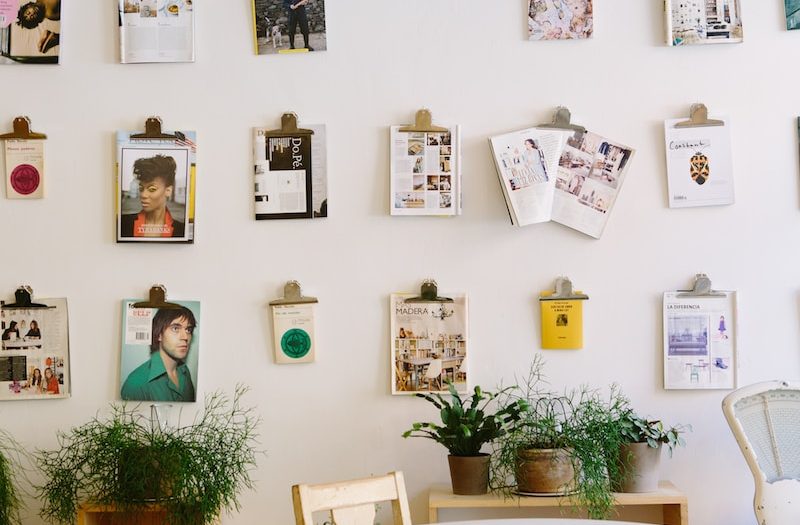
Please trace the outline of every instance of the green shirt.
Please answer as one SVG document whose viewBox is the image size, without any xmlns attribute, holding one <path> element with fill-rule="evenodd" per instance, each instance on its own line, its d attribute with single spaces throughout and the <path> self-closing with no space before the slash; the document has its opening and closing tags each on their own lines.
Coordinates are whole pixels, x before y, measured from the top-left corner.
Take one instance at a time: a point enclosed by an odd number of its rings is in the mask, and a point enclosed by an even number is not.
<svg viewBox="0 0 800 525">
<path fill-rule="evenodd" d="M 195 391 L 190 372 L 185 363 L 178 365 L 177 374 L 179 383 L 177 387 L 169 378 L 159 351 L 152 353 L 150 359 L 131 372 L 124 383 L 121 390 L 122 400 L 177 402 L 195 402 Z"/>
</svg>

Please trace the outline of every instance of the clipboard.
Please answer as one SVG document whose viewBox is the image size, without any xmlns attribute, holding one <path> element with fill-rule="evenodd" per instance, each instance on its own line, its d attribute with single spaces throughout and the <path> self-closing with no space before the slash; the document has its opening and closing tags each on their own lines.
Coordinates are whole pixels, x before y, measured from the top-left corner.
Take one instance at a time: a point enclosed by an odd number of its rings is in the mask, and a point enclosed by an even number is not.
<svg viewBox="0 0 800 525">
<path fill-rule="evenodd" d="M 161 284 L 155 284 L 150 288 L 149 295 L 149 300 L 137 302 L 133 304 L 133 308 L 165 309 L 180 309 L 185 307 L 175 303 L 166 302 L 166 287 Z"/>
<path fill-rule="evenodd" d="M 702 274 L 696 274 L 694 284 L 692 290 L 685 290 L 677 292 L 677 297 L 685 298 L 690 297 L 723 297 L 727 296 L 727 292 L 718 291 L 712 289 L 712 284 L 710 279 L 706 274 L 700 273 Z"/>
<path fill-rule="evenodd" d="M 554 290 L 542 292 L 539 297 L 541 316 L 541 348 L 551 350 L 573 350 L 582 349 L 584 345 L 583 336 L 583 302 L 590 298 L 582 292 L 573 290 L 573 285 L 570 279 L 566 277 L 557 277 Z"/>
<path fill-rule="evenodd" d="M 552 121 L 548 123 L 544 123 L 537 126 L 538 128 L 562 130 L 581 133 L 581 135 L 586 133 L 586 128 L 582 126 L 571 123 L 571 112 L 566 106 L 558 106 L 554 115 Z"/>
<path fill-rule="evenodd" d="M 42 309 L 55 308 L 55 306 L 51 306 L 44 304 L 32 302 L 33 289 L 27 285 L 20 285 L 15 291 L 15 302 L 11 303 L 4 303 L 0 308 L 5 309 Z"/>
<path fill-rule="evenodd" d="M 689 120 L 682 121 L 675 124 L 674 127 L 679 129 L 705 127 L 712 127 L 725 126 L 725 122 L 723 120 L 711 119 L 708 118 L 708 110 L 705 104 L 699 103 L 691 104 L 690 111 L 690 116 Z"/>
<path fill-rule="evenodd" d="M 284 285 L 284 297 L 268 302 L 272 315 L 275 357 L 275 363 L 280 364 L 311 363 L 315 361 L 316 346 L 315 327 L 315 305 L 319 302 L 316 297 L 304 296 L 299 281 L 291 280 Z"/>
<path fill-rule="evenodd" d="M 408 133 L 412 133 L 416 132 L 423 133 L 443 133 L 450 132 L 449 128 L 433 125 L 432 120 L 432 114 L 430 110 L 426 108 L 422 108 L 415 113 L 415 124 L 400 127 L 399 132 Z"/>
<path fill-rule="evenodd" d="M 431 279 L 427 279 L 422 282 L 419 296 L 411 297 L 404 300 L 405 303 L 452 303 L 455 301 L 451 298 L 445 297 L 440 297 L 438 294 L 438 286 L 435 280 Z"/>
<path fill-rule="evenodd" d="M 43 140 L 48 138 L 44 133 L 31 132 L 31 122 L 29 117 L 25 116 L 18 116 L 13 121 L 13 131 L 9 133 L 0 134 L 0 140 Z"/>
</svg>

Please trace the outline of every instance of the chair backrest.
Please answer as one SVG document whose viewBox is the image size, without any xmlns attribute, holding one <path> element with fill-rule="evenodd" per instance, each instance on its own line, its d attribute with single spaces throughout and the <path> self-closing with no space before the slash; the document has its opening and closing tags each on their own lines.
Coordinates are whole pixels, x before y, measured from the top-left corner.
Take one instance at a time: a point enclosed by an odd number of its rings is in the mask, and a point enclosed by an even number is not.
<svg viewBox="0 0 800 525">
<path fill-rule="evenodd" d="M 758 522 L 762 525 L 777 525 L 800 522 L 800 384 L 783 381 L 770 381 L 743 387 L 727 395 L 723 401 L 723 411 L 740 448 L 755 479 L 755 489 L 754 507 Z M 796 502 L 793 507 L 789 504 L 792 500 Z"/>
<path fill-rule="evenodd" d="M 468 358 L 464 357 L 461 362 L 459 366 L 458 372 L 461 373 L 466 373 L 467 371 L 467 359 Z"/>
<path fill-rule="evenodd" d="M 393 525 L 412 525 L 402 472 L 393 472 L 383 476 L 318 485 L 299 484 L 292 487 L 294 510 L 297 525 L 314 525 L 312 514 L 318 511 L 329 511 L 335 525 L 373 525 L 376 514 L 375 503 L 385 501 L 391 501 L 393 513 Z"/>
<path fill-rule="evenodd" d="M 424 376 L 425 379 L 435 379 L 442 374 L 442 359 L 433 359 L 429 364 Z"/>
</svg>

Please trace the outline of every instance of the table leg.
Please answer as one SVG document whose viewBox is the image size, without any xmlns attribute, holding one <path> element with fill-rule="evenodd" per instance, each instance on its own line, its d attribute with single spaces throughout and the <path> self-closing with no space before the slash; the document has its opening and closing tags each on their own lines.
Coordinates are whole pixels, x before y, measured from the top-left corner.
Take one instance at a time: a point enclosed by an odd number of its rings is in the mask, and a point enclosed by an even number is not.
<svg viewBox="0 0 800 525">
<path fill-rule="evenodd" d="M 663 504 L 663 521 L 664 525 L 688 525 L 688 506 L 684 503 L 678 504 Z"/>
</svg>

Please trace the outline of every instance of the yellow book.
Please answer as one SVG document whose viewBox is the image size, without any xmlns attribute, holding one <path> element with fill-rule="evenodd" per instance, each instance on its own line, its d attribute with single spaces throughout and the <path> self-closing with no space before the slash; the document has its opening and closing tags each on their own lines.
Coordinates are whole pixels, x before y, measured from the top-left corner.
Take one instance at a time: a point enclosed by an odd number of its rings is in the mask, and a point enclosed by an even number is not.
<svg viewBox="0 0 800 525">
<path fill-rule="evenodd" d="M 541 348 L 546 349 L 583 349 L 583 326 L 582 305 L 583 299 L 547 299 L 555 293 L 552 291 L 544 291 L 540 296 L 541 318 Z"/>
</svg>

